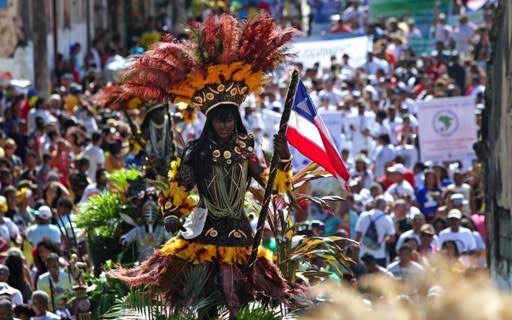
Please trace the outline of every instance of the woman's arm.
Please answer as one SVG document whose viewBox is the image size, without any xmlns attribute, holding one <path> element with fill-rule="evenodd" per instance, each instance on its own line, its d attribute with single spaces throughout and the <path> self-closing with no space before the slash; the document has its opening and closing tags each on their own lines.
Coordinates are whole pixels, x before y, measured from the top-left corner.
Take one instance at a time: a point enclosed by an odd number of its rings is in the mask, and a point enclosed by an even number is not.
<svg viewBox="0 0 512 320">
<path fill-rule="evenodd" d="M 159 195 L 159 202 L 161 209 L 162 215 L 168 231 L 175 232 L 181 228 L 179 221 L 180 218 L 188 215 L 194 209 L 197 204 L 196 198 L 192 197 L 190 193 L 195 186 L 194 171 L 193 171 L 190 146 L 188 146 L 184 152 L 183 156 L 171 162 L 170 168 L 168 174 L 168 178 L 169 188 Z"/>
<path fill-rule="evenodd" d="M 280 160 L 277 167 L 278 171 L 274 183 L 274 190 L 281 194 L 292 190 L 292 180 L 291 157 L 286 140 L 276 134 L 274 142 L 274 149 L 280 154 Z M 270 169 L 266 167 L 259 161 L 254 152 L 249 159 L 249 170 L 252 177 L 263 187 L 265 187 L 268 180 L 269 172 Z"/>
</svg>

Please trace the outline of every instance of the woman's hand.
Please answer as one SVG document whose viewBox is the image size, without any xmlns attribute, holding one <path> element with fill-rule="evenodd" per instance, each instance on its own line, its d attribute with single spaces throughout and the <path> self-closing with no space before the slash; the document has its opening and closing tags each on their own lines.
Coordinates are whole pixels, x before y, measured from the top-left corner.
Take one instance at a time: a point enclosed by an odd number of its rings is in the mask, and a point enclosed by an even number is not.
<svg viewBox="0 0 512 320">
<path fill-rule="evenodd" d="M 281 159 L 282 160 L 286 160 L 291 158 L 290 152 L 288 146 L 288 144 L 284 136 L 282 136 L 277 134 L 275 135 L 274 136 L 274 149 L 279 155 Z"/>
<path fill-rule="evenodd" d="M 175 233 L 178 231 L 186 231 L 186 230 L 180 222 L 178 217 L 174 215 L 169 215 L 171 216 L 167 216 L 164 220 L 165 228 L 168 232 Z"/>
</svg>

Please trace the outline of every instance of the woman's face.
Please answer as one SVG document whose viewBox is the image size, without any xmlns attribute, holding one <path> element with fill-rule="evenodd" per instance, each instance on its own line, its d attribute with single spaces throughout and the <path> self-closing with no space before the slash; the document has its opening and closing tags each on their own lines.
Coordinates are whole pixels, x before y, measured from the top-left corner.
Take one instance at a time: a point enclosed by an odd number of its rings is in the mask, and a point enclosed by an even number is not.
<svg viewBox="0 0 512 320">
<path fill-rule="evenodd" d="M 56 197 L 57 196 L 57 192 L 56 187 L 52 186 L 50 188 L 49 186 L 46 196 L 47 203 L 51 203 Z"/>
<path fill-rule="evenodd" d="M 432 173 L 426 175 L 425 180 L 426 184 L 430 187 L 434 187 L 436 184 L 436 178 L 434 174 Z"/>
<path fill-rule="evenodd" d="M 444 244 L 443 249 L 444 252 L 447 257 L 455 257 L 457 256 L 457 252 L 455 246 L 452 242 L 448 242 Z"/>
<path fill-rule="evenodd" d="M 364 161 L 356 161 L 356 170 L 361 172 L 362 171 L 366 171 L 366 165 Z"/>
<path fill-rule="evenodd" d="M 430 247 L 431 244 L 433 240 L 433 235 L 432 235 L 425 233 L 421 233 L 420 237 L 422 246 L 426 247 Z"/>
<path fill-rule="evenodd" d="M 212 119 L 212 126 L 216 136 L 222 140 L 225 140 L 230 138 L 234 131 L 235 127 L 235 119 L 231 115 L 225 118 L 216 117 Z"/>
<path fill-rule="evenodd" d="M 47 259 L 51 252 L 50 250 L 43 246 L 40 246 L 38 249 L 39 255 L 41 258 L 42 262 L 46 264 Z"/>
</svg>

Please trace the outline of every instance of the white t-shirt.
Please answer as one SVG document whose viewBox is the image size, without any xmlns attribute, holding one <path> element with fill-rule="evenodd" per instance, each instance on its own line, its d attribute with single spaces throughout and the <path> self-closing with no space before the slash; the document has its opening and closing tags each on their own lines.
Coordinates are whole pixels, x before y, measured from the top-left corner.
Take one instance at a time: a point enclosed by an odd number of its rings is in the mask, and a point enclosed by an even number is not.
<svg viewBox="0 0 512 320">
<path fill-rule="evenodd" d="M 404 145 L 400 145 L 395 147 L 395 150 L 397 154 L 403 157 L 405 161 L 404 165 L 408 168 L 413 168 L 413 167 L 418 161 L 418 150 L 415 145 L 406 144 Z"/>
<path fill-rule="evenodd" d="M 30 226 L 26 231 L 27 236 L 27 240 L 31 243 L 33 247 L 36 247 L 38 243 L 45 239 L 50 239 L 53 243 L 60 244 L 61 242 L 61 233 L 58 227 L 52 224 L 44 224 L 46 225 L 38 224 Z"/>
<path fill-rule="evenodd" d="M 460 25 L 455 31 L 452 37 L 455 41 L 456 46 L 456 50 L 461 53 L 467 53 L 470 49 L 470 41 L 474 35 L 475 33 L 475 29 L 472 24 L 466 24 L 464 25 Z"/>
<path fill-rule="evenodd" d="M 336 106 L 340 103 L 342 99 L 341 98 L 342 95 L 340 91 L 336 89 L 331 90 L 333 91 L 321 90 L 319 93 L 320 100 L 321 99 L 325 98 L 329 99 L 331 105 Z"/>
<path fill-rule="evenodd" d="M 395 278 L 401 279 L 413 277 L 420 275 L 424 273 L 424 268 L 419 264 L 413 261 L 412 261 L 406 266 L 401 266 L 399 261 L 395 261 L 388 265 L 387 270 L 392 273 Z"/>
<path fill-rule="evenodd" d="M 399 183 L 395 183 L 390 186 L 386 192 L 388 194 L 392 196 L 396 199 L 405 195 L 409 196 L 411 200 L 412 199 L 415 199 L 415 194 L 414 189 L 410 184 L 408 181 L 404 180 L 403 181 Z"/>
<path fill-rule="evenodd" d="M 445 24 L 437 24 L 431 28 L 433 29 L 433 32 L 432 32 L 436 41 L 437 42 L 441 41 L 442 42 L 446 45 L 448 45 L 452 31 L 451 27 L 449 25 Z"/>
<path fill-rule="evenodd" d="M 52 292 L 53 290 L 54 301 L 56 306 L 60 305 L 59 304 L 59 300 L 67 294 L 71 293 L 73 288 L 73 283 L 70 275 L 66 271 L 60 270 L 58 282 L 55 282 L 50 276 L 49 271 L 41 275 L 38 280 L 37 285 L 38 290 L 41 290 L 47 293 L 50 298 L 49 308 L 52 309 L 52 305 L 51 301 L 52 297 Z"/>
<path fill-rule="evenodd" d="M 391 145 L 386 145 L 384 146 L 380 145 L 376 147 L 374 154 L 373 159 L 375 162 L 375 174 L 377 178 L 382 177 L 385 173 L 385 164 L 391 161 L 396 157 L 396 153 L 393 146 Z"/>
<path fill-rule="evenodd" d="M 0 237 L 7 241 L 8 242 L 12 239 L 14 239 L 18 237 L 19 233 L 19 229 L 18 226 L 9 218 L 5 217 L 3 218 L 4 222 L 4 223 L 0 224 Z"/>
<path fill-rule="evenodd" d="M 0 294 L 6 294 L 10 296 L 11 298 L 12 303 L 14 306 L 23 304 L 23 297 L 21 293 L 18 289 L 12 287 L 6 283 L 1 281 L 0 286 Z"/>
<path fill-rule="evenodd" d="M 420 235 L 421 234 L 415 233 L 413 229 L 411 229 L 401 234 L 397 241 L 396 246 L 396 252 L 398 252 L 400 248 L 407 239 L 412 238 L 416 239 L 416 240 L 419 246 L 421 244 L 421 240 Z M 437 236 L 438 235 L 434 235 L 433 240 L 431 244 L 432 249 L 436 249 L 440 248 L 439 244 L 439 240 Z"/>
<path fill-rule="evenodd" d="M 98 188 L 96 183 L 93 183 L 89 185 L 84 189 L 84 192 L 80 201 L 80 203 L 85 203 L 88 199 L 90 197 L 97 194 L 101 193 L 101 190 Z"/>
<path fill-rule="evenodd" d="M 469 184 L 464 183 L 460 186 L 457 186 L 454 184 L 449 185 L 447 188 L 448 191 L 452 191 L 455 193 L 459 193 L 463 195 L 465 200 L 469 200 L 470 199 L 471 187 Z"/>
<path fill-rule="evenodd" d="M 52 116 L 50 112 L 48 110 L 44 109 L 40 109 L 32 108 L 29 112 L 27 118 L 27 122 L 28 130 L 29 132 L 33 132 L 36 128 L 36 118 L 38 117 L 42 118 L 44 124 L 47 124 L 51 122 L 55 122 L 56 118 Z"/>
<path fill-rule="evenodd" d="M 89 160 L 89 164 L 88 175 L 91 180 L 91 181 L 95 181 L 95 178 L 96 172 L 99 167 L 103 167 L 105 160 L 104 154 L 102 149 L 98 146 L 94 145 L 89 145 L 84 151 L 82 154 L 83 157 Z"/>
<path fill-rule="evenodd" d="M 442 248 L 443 243 L 447 241 L 455 241 L 458 247 L 459 253 L 464 253 L 476 250 L 476 244 L 474 236 L 471 230 L 460 226 L 458 232 L 453 232 L 450 227 L 441 231 L 439 235 L 439 241 Z"/>
<path fill-rule="evenodd" d="M 391 235 L 395 235 L 395 229 L 394 224 L 391 217 L 378 209 L 374 209 L 368 212 L 363 212 L 359 217 L 356 223 L 356 232 L 360 232 L 363 237 L 373 219 L 377 230 L 378 238 L 378 242 L 380 246 L 377 250 L 373 250 L 367 247 L 361 243 L 360 250 L 360 257 L 366 254 L 371 254 L 377 259 L 387 258 L 387 254 L 386 250 L 385 241 L 386 236 Z"/>
</svg>

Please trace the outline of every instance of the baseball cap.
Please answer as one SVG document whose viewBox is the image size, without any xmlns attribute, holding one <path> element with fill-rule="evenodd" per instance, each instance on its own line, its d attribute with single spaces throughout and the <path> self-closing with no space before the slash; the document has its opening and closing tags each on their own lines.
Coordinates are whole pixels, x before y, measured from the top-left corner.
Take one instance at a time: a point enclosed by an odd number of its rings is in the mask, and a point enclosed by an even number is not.
<svg viewBox="0 0 512 320">
<path fill-rule="evenodd" d="M 48 206 L 44 205 L 42 206 L 41 206 L 35 214 L 38 217 L 42 219 L 47 220 L 51 219 L 52 215 L 51 209 Z"/>
<path fill-rule="evenodd" d="M 460 220 L 462 218 L 462 214 L 460 210 L 456 209 L 451 209 L 453 210 L 450 210 L 447 216 L 448 219 L 456 219 Z"/>
<path fill-rule="evenodd" d="M 420 218 L 424 219 L 424 215 L 421 212 L 417 207 L 412 206 L 409 210 L 410 211 L 410 215 L 411 219 L 413 219 L 417 217 Z"/>
<path fill-rule="evenodd" d="M 435 230 L 432 225 L 429 224 L 425 224 L 421 227 L 420 232 L 423 233 L 431 235 L 435 235 Z"/>
<path fill-rule="evenodd" d="M 403 164 L 398 163 L 388 168 L 388 171 L 391 173 L 397 173 L 404 174 L 405 172 L 405 168 Z"/>
<path fill-rule="evenodd" d="M 370 162 L 368 158 L 363 154 L 359 154 L 354 160 L 355 162 L 360 161 L 365 162 L 363 163 L 369 164 Z"/>
</svg>

